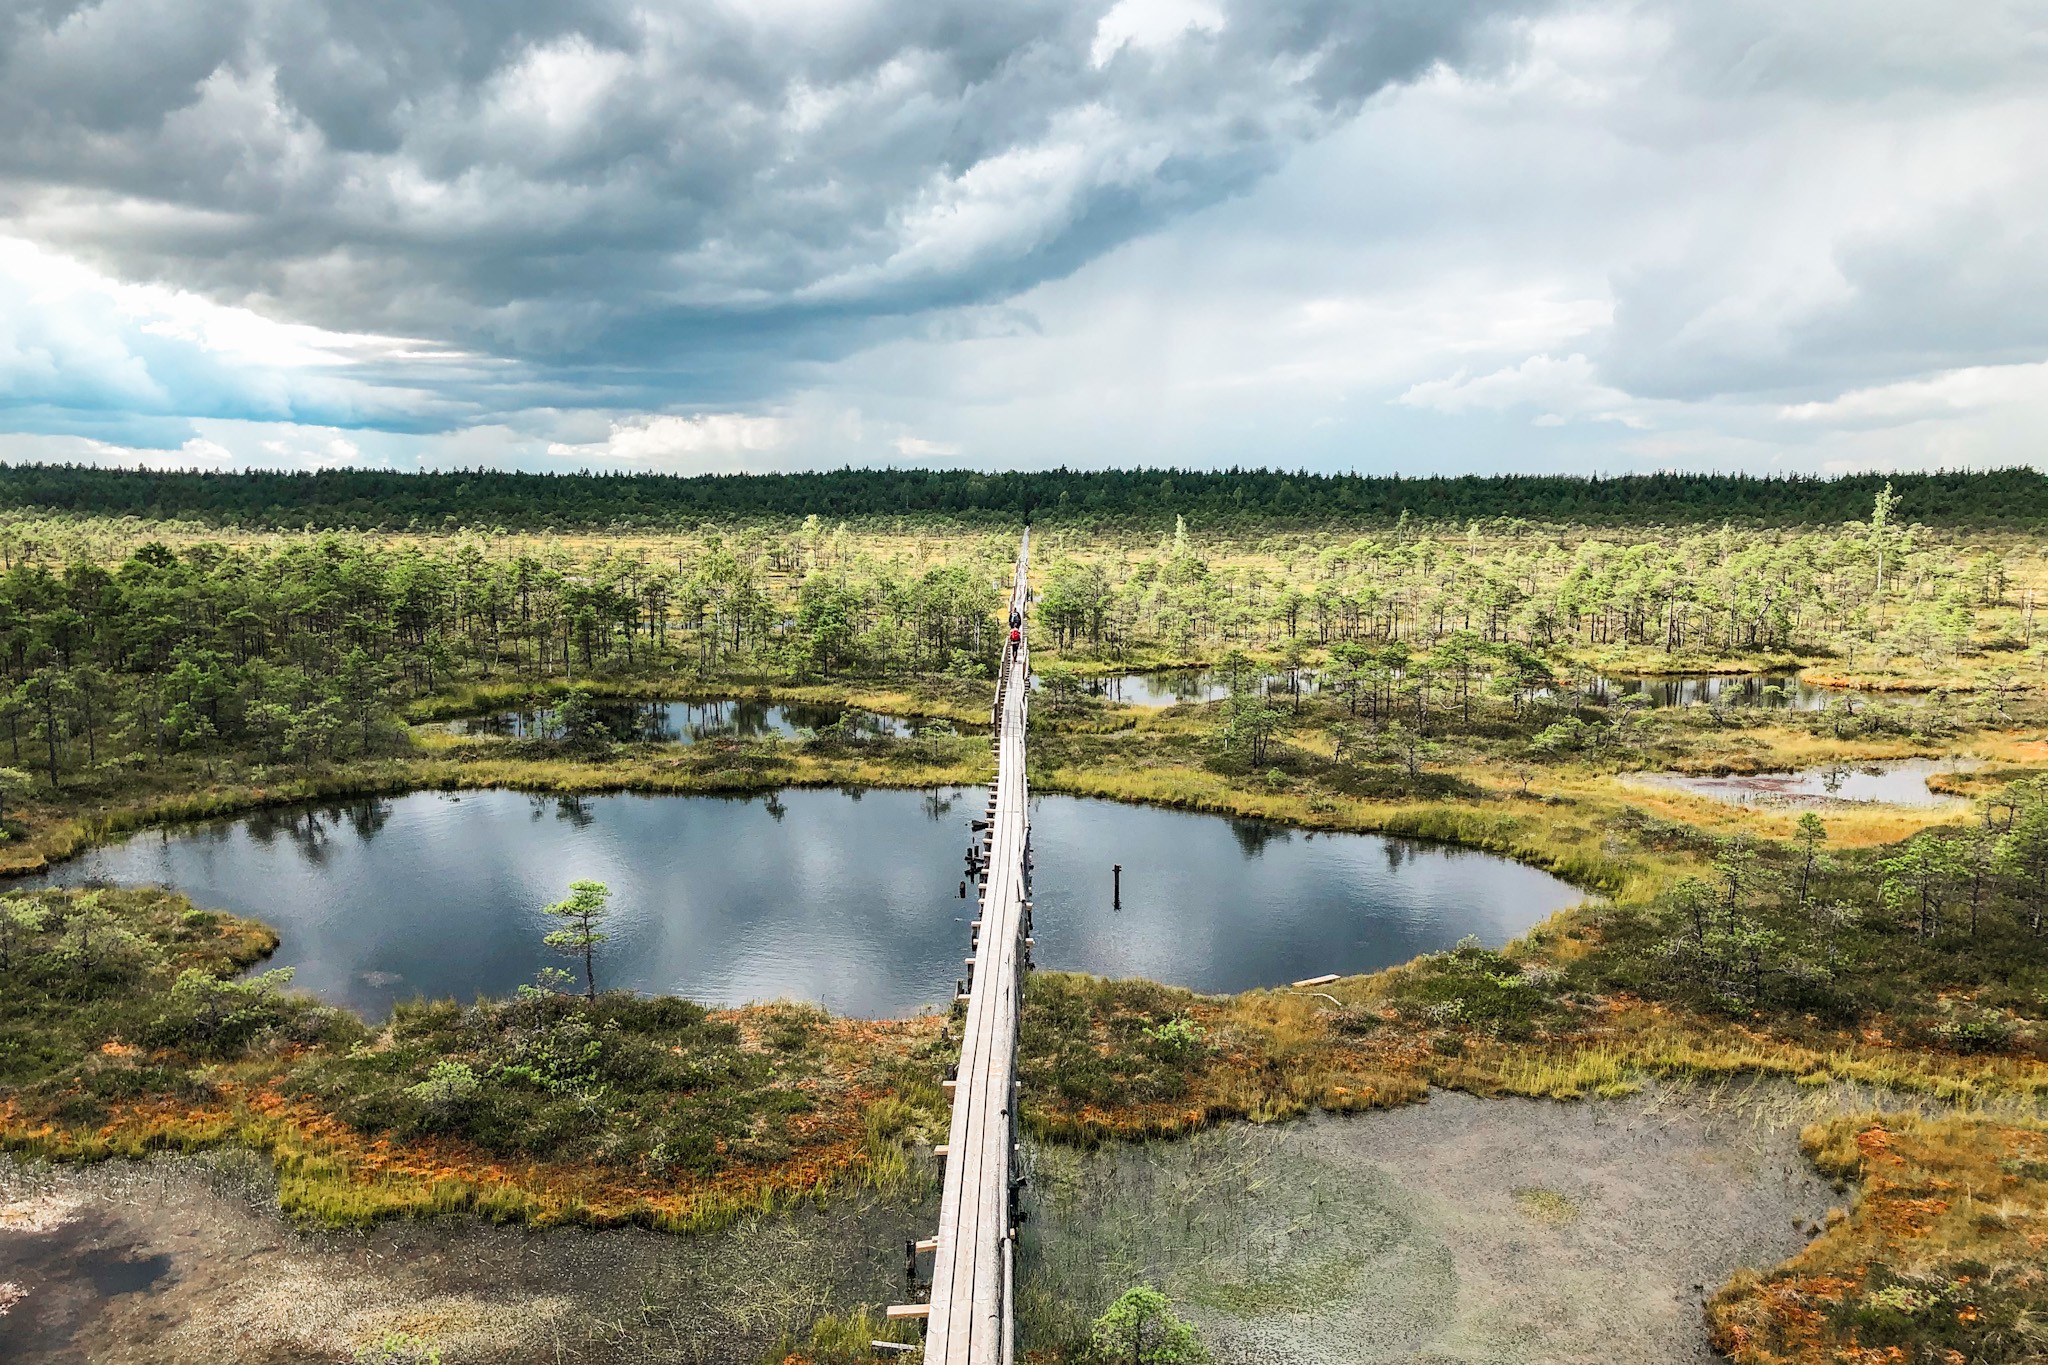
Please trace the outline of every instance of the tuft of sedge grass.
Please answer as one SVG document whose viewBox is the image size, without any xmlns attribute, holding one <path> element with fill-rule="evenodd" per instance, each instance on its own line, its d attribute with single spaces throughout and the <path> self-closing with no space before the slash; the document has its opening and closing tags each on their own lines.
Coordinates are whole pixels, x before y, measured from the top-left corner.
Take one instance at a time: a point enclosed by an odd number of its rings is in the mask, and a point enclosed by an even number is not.
<svg viewBox="0 0 2048 1365">
<path fill-rule="evenodd" d="M 871 1306 L 863 1306 L 847 1314 L 826 1314 L 814 1320 L 802 1335 L 786 1332 L 775 1349 L 761 1359 L 761 1365 L 867 1365 L 877 1357 L 871 1343 L 877 1340 L 910 1343 L 917 1341 L 918 1327 L 914 1323 L 888 1320 L 874 1312 Z"/>
<path fill-rule="evenodd" d="M 1666 1006 L 1616 999 L 1591 1022 L 1570 1033 L 1528 1046 L 1475 1039 L 1456 1057 L 1431 1059 L 1431 1083 L 1484 1095 L 1501 1094 L 1566 1099 L 1625 1093 L 1642 1079 L 1718 1079 L 1739 1076 L 1772 1076 L 1811 1086 L 1843 1081 L 1968 1107 L 2010 1099 L 2036 1103 L 2048 1098 L 2048 1067 L 2028 1058 L 2000 1056 L 1966 1057 L 1846 1040 L 1833 1047 L 1813 1047 L 1719 1020 L 1696 1019 Z"/>
</svg>

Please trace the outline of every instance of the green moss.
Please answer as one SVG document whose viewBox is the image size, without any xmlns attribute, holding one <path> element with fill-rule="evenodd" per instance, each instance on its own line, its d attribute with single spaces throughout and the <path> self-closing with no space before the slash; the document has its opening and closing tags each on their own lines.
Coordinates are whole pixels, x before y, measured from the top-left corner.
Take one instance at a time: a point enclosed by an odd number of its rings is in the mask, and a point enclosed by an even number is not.
<svg viewBox="0 0 2048 1365">
<path fill-rule="evenodd" d="M 1192 1285 L 1187 1292 L 1192 1302 L 1241 1318 L 1287 1314 L 1309 1314 L 1352 1293 L 1369 1259 L 1356 1252 L 1298 1257 L 1282 1270 L 1268 1265 L 1269 1274 L 1255 1279 L 1237 1280 L 1219 1277 Z"/>
</svg>

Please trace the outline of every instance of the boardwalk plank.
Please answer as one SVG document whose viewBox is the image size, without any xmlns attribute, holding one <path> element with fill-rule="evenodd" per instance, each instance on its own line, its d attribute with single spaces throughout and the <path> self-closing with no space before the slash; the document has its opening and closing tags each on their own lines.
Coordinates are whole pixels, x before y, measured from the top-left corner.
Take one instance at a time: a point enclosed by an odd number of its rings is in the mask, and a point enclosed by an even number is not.
<svg viewBox="0 0 2048 1365">
<path fill-rule="evenodd" d="M 990 806 L 987 865 L 980 879 L 981 911 L 957 1078 L 951 1089 L 953 1102 L 936 1244 L 925 1359 L 933 1365 L 1010 1365 L 1013 1339 L 1009 1194 L 1013 1165 L 1016 1045 L 1021 999 L 1020 965 L 1028 824 L 1025 760 L 1029 671 L 1026 639 L 1004 663 L 997 717 L 998 770 Z M 1021 542 L 1011 602 L 1020 617 L 1027 610 L 1028 530 Z"/>
</svg>

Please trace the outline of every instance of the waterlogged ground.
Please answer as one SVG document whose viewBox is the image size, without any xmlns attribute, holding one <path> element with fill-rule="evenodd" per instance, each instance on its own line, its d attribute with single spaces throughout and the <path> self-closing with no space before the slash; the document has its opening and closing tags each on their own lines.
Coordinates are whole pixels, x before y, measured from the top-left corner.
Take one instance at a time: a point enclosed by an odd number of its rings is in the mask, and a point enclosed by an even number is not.
<svg viewBox="0 0 2048 1365">
<path fill-rule="evenodd" d="M 1668 788 L 1735 804 L 1826 809 L 1848 804 L 1880 804 L 1931 810 L 1966 810 L 1969 800 L 1934 790 L 1928 780 L 1938 775 L 1971 771 L 1982 766 L 1981 761 L 1967 758 L 1913 759 L 1852 765 L 1842 764 L 1796 771 L 1710 776 L 1661 773 L 1632 774 L 1627 780 L 1646 786 Z"/>
<path fill-rule="evenodd" d="M 1802 1223 L 1847 1200 L 1814 1176 L 1797 1151 L 1797 1128 L 1827 1113 L 1872 1108 L 1868 1094 L 1741 1084 L 1576 1104 L 1435 1095 L 1425 1106 L 1260 1128 L 1236 1125 L 1188 1141 L 1088 1152 L 1034 1150 L 1020 1305 L 1026 1345 L 1056 1340 L 1129 1284 L 1151 1279 L 1181 1302 L 1224 1362 L 1653 1363 L 1708 1361 L 1700 1300 L 1738 1266 L 1774 1264 L 1803 1245 Z M 358 1345 L 401 1330 L 440 1344 L 446 1365 L 548 1361 L 676 1361 L 752 1365 L 791 1327 L 827 1310 L 901 1299 L 903 1240 L 931 1232 L 935 1200 L 881 1204 L 863 1197 L 702 1237 L 415 1223 L 338 1234 L 295 1231 L 276 1219 L 268 1179 L 247 1158 L 224 1155 L 53 1171 L 0 1162 L 0 1285 L 2 1358 L 12 1365 L 347 1362 Z"/>
<path fill-rule="evenodd" d="M 1222 1362 L 1464 1365 L 1714 1361 L 1701 1318 L 1702 1299 L 1742 1265 L 1768 1266 L 1793 1254 L 1807 1239 L 1800 1225 L 1848 1199 L 1817 1178 L 1797 1150 L 1798 1127 L 1825 1113 L 1873 1108 L 1870 1096 L 1748 1085 L 1574 1104 L 1436 1094 L 1425 1106 L 1263 1128 L 1232 1126 L 1185 1142 L 1128 1147 L 1091 1156 L 1039 1151 L 1021 1302 L 1034 1341 L 1057 1339 L 1126 1284 L 1150 1280 L 1182 1304 Z"/>
<path fill-rule="evenodd" d="M 439 1344 L 445 1365 L 660 1361 L 752 1365 L 772 1349 L 783 1332 L 839 1305 L 901 1298 L 904 1238 L 927 1235 L 936 1209 L 850 1198 L 823 1210 L 756 1219 L 719 1234 L 682 1238 L 635 1230 L 526 1230 L 461 1222 L 388 1224 L 363 1232 L 298 1232 L 277 1218 L 270 1183 L 255 1162 L 226 1154 L 51 1171 L 0 1160 L 0 1307 L 0 1360 L 10 1365 L 291 1365 L 351 1362 L 358 1348 L 399 1331 Z"/>
</svg>

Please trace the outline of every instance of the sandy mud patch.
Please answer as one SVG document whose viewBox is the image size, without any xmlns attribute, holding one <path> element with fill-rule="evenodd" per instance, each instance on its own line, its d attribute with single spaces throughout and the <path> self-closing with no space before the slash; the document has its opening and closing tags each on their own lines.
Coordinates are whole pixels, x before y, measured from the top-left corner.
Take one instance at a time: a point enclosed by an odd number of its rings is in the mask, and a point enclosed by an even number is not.
<svg viewBox="0 0 2048 1365">
<path fill-rule="evenodd" d="M 11 1365 L 272 1365 L 351 1361 L 359 1348 L 399 1332 L 439 1346 L 445 1365 L 573 1361 L 753 1362 L 772 1348 L 781 1333 L 846 1305 L 901 1298 L 904 1238 L 926 1235 L 935 1211 L 851 1197 L 822 1210 L 755 1219 L 718 1234 L 678 1237 L 635 1230 L 521 1229 L 462 1221 L 391 1223 L 362 1232 L 308 1232 L 281 1221 L 264 1167 L 245 1155 L 218 1155 L 49 1170 L 0 1160 L 0 1280 L 14 1301 L 0 1320 L 0 1359 Z"/>
</svg>

